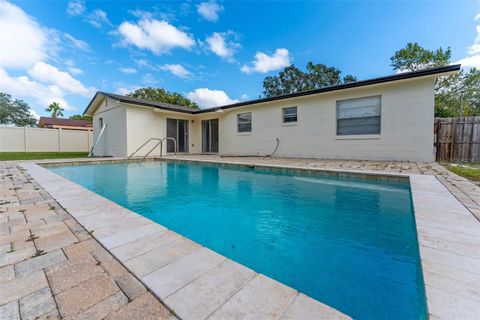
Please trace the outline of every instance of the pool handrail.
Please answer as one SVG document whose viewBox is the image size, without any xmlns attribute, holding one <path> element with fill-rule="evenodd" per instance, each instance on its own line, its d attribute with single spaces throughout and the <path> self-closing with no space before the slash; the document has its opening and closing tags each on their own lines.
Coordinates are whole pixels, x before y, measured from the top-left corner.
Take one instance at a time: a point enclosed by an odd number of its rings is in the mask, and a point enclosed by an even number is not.
<svg viewBox="0 0 480 320">
<path fill-rule="evenodd" d="M 162 141 L 166 140 L 168 143 L 168 140 L 173 140 L 174 144 L 174 155 L 176 158 L 177 150 L 177 143 L 175 138 L 171 137 L 166 137 L 162 139 Z M 162 148 L 160 152 L 160 157 L 162 157 Z"/>
<path fill-rule="evenodd" d="M 143 161 L 159 144 L 161 145 L 160 149 L 162 153 L 162 140 L 164 139 L 156 138 L 150 138 L 145 142 L 138 148 L 125 159 L 124 163 L 128 162 L 136 153 L 152 140 L 156 140 L 157 142 L 154 147 L 149 150 L 142 158 Z M 162 154 L 159 155 L 162 156 Z"/>
</svg>

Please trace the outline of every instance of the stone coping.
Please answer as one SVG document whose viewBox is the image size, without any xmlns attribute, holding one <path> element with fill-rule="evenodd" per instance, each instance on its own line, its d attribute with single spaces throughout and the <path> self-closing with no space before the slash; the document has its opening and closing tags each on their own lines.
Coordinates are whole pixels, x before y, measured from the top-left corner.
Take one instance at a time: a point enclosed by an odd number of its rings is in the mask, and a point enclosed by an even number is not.
<svg viewBox="0 0 480 320">
<path fill-rule="evenodd" d="M 98 195 L 33 163 L 27 163 L 23 165 L 38 182 L 87 229 L 94 230 L 93 235 L 134 274 L 163 301 L 183 319 L 228 319 L 249 318 L 278 319 L 349 318 L 338 311 L 232 261 Z M 430 319 L 477 319 L 480 311 L 480 225 L 473 215 L 432 175 L 387 173 L 379 171 L 347 170 L 331 170 L 327 171 L 409 178 L 410 181 L 428 309 Z M 312 169 L 299 166 L 257 165 L 265 168 Z M 246 163 L 227 161 L 234 164 L 244 165 Z M 216 160 L 202 162 L 219 163 Z"/>
<path fill-rule="evenodd" d="M 265 170 L 293 174 L 298 173 L 310 175 L 325 176 L 348 179 L 353 179 L 363 181 L 368 181 L 372 180 L 383 181 L 409 183 L 408 174 L 366 170 L 359 170 L 343 169 L 343 170 L 324 168 L 317 168 L 286 165 L 264 164 L 257 163 L 253 164 L 233 161 L 225 162 L 214 160 L 205 160 L 176 158 L 167 156 L 159 158 L 155 157 L 147 158 L 144 160 L 132 158 L 129 162 L 156 161 L 164 161 L 180 163 L 207 164 L 212 165 L 216 165 L 224 167 L 234 167 L 251 168 L 258 171 Z M 85 159 L 74 160 L 70 161 L 66 160 L 58 160 L 54 162 L 48 161 L 38 163 L 45 167 L 85 165 L 95 164 L 122 163 L 126 160 L 123 158 L 104 158 L 98 159 L 92 158 L 91 160 Z"/>
</svg>

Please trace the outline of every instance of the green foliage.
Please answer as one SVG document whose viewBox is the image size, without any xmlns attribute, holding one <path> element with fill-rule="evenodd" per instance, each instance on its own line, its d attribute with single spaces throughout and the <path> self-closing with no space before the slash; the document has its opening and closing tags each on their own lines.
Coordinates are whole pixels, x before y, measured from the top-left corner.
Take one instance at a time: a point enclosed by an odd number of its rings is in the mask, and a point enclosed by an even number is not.
<svg viewBox="0 0 480 320">
<path fill-rule="evenodd" d="M 155 102 L 160 102 L 189 107 L 195 109 L 199 109 L 199 106 L 197 104 L 181 94 L 176 92 L 170 92 L 162 88 L 147 87 L 138 89 L 126 95 L 128 96 L 140 99 L 147 100 Z"/>
<path fill-rule="evenodd" d="M 417 43 L 408 43 L 405 48 L 399 50 L 390 58 L 393 69 L 397 71 L 414 71 L 423 69 L 448 65 L 451 57 L 451 50 L 449 46 L 445 51 L 442 47 L 436 50 L 426 50 Z"/>
<path fill-rule="evenodd" d="M 0 152 L 0 161 L 15 160 L 22 160 L 45 159 L 56 159 L 77 158 L 82 158 L 87 157 L 88 153 L 84 152 Z"/>
<path fill-rule="evenodd" d="M 68 117 L 72 120 L 79 120 L 92 121 L 92 116 L 86 115 L 75 114 L 75 115 Z"/>
<path fill-rule="evenodd" d="M 275 76 L 269 76 L 265 78 L 263 82 L 264 94 L 265 97 L 272 97 L 277 96 L 310 90 L 318 89 L 324 87 L 353 82 L 357 81 L 356 77 L 349 75 L 342 78 L 340 70 L 334 67 L 329 67 L 323 64 L 315 64 L 312 62 L 308 62 L 305 72 L 292 65 L 285 68 Z"/>
<path fill-rule="evenodd" d="M 6 93 L 0 92 L 0 124 L 7 125 L 13 125 L 22 127 L 26 126 L 28 127 L 32 127 L 37 125 L 37 120 L 30 112 L 30 107 L 23 100 L 13 99 L 10 95 Z"/>
<path fill-rule="evenodd" d="M 435 87 L 435 117 L 456 117 L 460 116 L 460 97 L 462 97 L 463 112 L 462 116 L 480 116 L 480 70 L 473 68 L 467 71 L 462 69 L 458 74 L 438 78 Z M 443 66 L 450 64 L 451 52 L 450 47 L 445 50 L 441 48 L 434 50 L 426 50 L 417 43 L 408 43 L 406 47 L 398 51 L 391 58 L 393 70 L 404 71 L 413 71 L 426 68 Z"/>
<path fill-rule="evenodd" d="M 51 117 L 54 118 L 62 117 L 64 109 L 60 106 L 58 102 L 53 102 L 44 110 L 51 113 Z"/>
<path fill-rule="evenodd" d="M 480 181 L 480 170 L 478 166 L 472 165 L 446 165 L 446 168 L 451 171 L 458 175 L 459 175 L 473 181 Z"/>
</svg>

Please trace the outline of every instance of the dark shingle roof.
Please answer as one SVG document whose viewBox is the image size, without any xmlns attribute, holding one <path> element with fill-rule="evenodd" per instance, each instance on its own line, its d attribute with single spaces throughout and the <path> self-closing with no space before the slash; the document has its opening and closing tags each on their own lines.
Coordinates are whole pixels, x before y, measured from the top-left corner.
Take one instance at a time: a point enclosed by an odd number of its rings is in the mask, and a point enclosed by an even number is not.
<svg viewBox="0 0 480 320">
<path fill-rule="evenodd" d="M 263 98 L 255 100 L 245 101 L 228 105 L 197 110 L 189 107 L 149 101 L 110 93 L 98 92 L 97 93 L 87 107 L 84 112 L 85 113 L 93 102 L 98 94 L 110 97 L 121 102 L 153 107 L 166 110 L 193 114 L 209 112 L 257 104 L 303 96 L 311 95 L 340 90 L 365 86 L 384 83 L 432 75 L 439 75 L 443 73 L 447 73 L 459 71 L 461 66 L 459 63 L 455 65 L 452 65 L 396 74 L 388 76 L 338 85 L 312 90 L 285 95 L 267 98 Z"/>
<path fill-rule="evenodd" d="M 177 111 L 193 113 L 199 109 L 190 108 L 190 107 L 171 104 L 167 103 L 159 102 L 155 102 L 126 96 L 115 94 L 103 92 L 97 92 L 101 94 L 117 100 L 123 102 L 134 104 L 150 106 L 173 111 Z"/>
<path fill-rule="evenodd" d="M 92 122 L 87 120 L 75 120 L 63 118 L 42 117 L 40 117 L 39 121 L 39 125 L 50 125 L 69 126 L 84 127 L 88 127 L 92 125 Z"/>
</svg>

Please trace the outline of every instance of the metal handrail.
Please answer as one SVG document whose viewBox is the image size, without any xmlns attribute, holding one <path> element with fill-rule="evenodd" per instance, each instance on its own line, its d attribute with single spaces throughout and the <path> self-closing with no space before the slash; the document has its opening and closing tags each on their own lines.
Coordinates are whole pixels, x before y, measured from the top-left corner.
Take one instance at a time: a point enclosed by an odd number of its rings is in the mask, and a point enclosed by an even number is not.
<svg viewBox="0 0 480 320">
<path fill-rule="evenodd" d="M 93 154 L 94 150 L 103 134 L 105 129 L 106 129 L 107 125 L 108 124 L 104 124 L 104 126 L 103 126 L 101 131 L 88 155 L 88 157 L 91 157 Z"/>
<path fill-rule="evenodd" d="M 160 145 L 160 153 L 162 153 L 163 145 L 162 141 L 164 140 L 159 140 L 147 153 L 143 156 L 141 160 L 143 161 L 151 152 L 153 152 L 155 148 L 159 145 Z"/>
<path fill-rule="evenodd" d="M 164 139 L 156 138 L 150 138 L 132 153 L 125 159 L 124 163 L 128 162 L 136 153 L 152 140 L 156 140 L 158 141 L 155 145 L 155 147 L 149 150 L 146 155 L 142 157 L 142 160 L 144 160 L 146 156 L 148 156 L 159 144 L 162 145 L 162 140 Z M 161 145 L 160 151 L 161 150 L 163 149 Z"/>
<path fill-rule="evenodd" d="M 162 141 L 167 140 L 168 143 L 168 140 L 173 140 L 174 142 L 174 156 L 176 157 L 177 150 L 177 146 L 176 139 L 172 137 L 166 137 L 162 139 Z M 162 150 L 161 148 L 160 157 L 162 157 Z"/>
</svg>

